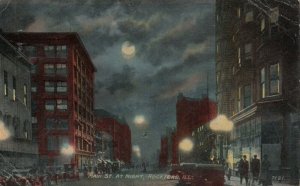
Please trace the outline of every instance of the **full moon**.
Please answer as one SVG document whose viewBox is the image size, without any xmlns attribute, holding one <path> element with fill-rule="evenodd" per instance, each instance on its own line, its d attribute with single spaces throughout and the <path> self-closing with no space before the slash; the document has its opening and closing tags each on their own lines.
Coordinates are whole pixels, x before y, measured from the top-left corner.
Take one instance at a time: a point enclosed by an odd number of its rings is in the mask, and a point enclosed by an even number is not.
<svg viewBox="0 0 300 186">
<path fill-rule="evenodd" d="M 134 120 L 134 124 L 137 126 L 141 127 L 146 126 L 146 121 L 144 116 L 142 115 L 139 115 L 135 116 Z"/>
<path fill-rule="evenodd" d="M 136 50 L 135 45 L 128 41 L 126 41 L 122 44 L 121 51 L 124 58 L 129 59 L 133 58 L 135 56 Z"/>
</svg>

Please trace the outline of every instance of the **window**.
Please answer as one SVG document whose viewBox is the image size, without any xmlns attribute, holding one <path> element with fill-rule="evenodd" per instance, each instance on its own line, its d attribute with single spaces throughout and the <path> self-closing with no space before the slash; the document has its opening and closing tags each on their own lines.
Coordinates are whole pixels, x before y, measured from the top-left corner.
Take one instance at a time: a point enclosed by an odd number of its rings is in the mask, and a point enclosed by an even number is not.
<svg viewBox="0 0 300 186">
<path fill-rule="evenodd" d="M 66 64 L 56 64 L 56 69 L 57 67 L 56 72 L 57 74 L 62 75 L 67 75 L 67 68 Z"/>
<path fill-rule="evenodd" d="M 243 102 L 244 102 L 243 106 L 244 106 L 243 108 L 249 107 L 251 104 L 252 99 L 251 98 L 252 93 L 250 92 L 252 92 L 251 89 L 251 85 L 247 85 L 245 86 L 244 87 L 244 95 Z"/>
<path fill-rule="evenodd" d="M 58 140 L 59 138 L 59 147 L 60 149 L 69 145 L 69 137 L 67 136 L 59 136 Z"/>
<path fill-rule="evenodd" d="M 31 67 L 31 74 L 35 74 L 37 71 L 37 65 L 35 64 L 34 63 Z"/>
<path fill-rule="evenodd" d="M 252 50 L 252 44 L 251 43 L 247 43 L 245 46 L 245 52 L 246 56 L 247 54 L 251 54 Z"/>
<path fill-rule="evenodd" d="M 266 23 L 265 22 L 265 18 L 261 19 L 260 27 L 262 33 L 265 29 L 265 25 Z"/>
<path fill-rule="evenodd" d="M 57 56 L 60 57 L 66 57 L 67 55 L 67 49 L 66 45 L 61 45 L 63 46 L 56 46 Z"/>
<path fill-rule="evenodd" d="M 261 98 L 265 98 L 266 94 L 266 79 L 265 68 L 262 68 L 260 72 L 260 87 L 261 93 L 260 91 Z"/>
<path fill-rule="evenodd" d="M 45 55 L 48 57 L 55 57 L 55 53 L 54 46 L 46 46 L 44 47 L 45 53 Z"/>
<path fill-rule="evenodd" d="M 7 96 L 8 96 L 8 76 L 7 71 L 4 71 L 4 95 Z"/>
<path fill-rule="evenodd" d="M 49 130 L 68 130 L 68 120 L 66 119 L 61 119 L 47 118 L 46 121 L 46 128 Z"/>
<path fill-rule="evenodd" d="M 45 92 L 50 93 L 56 92 L 55 91 L 55 83 L 54 82 L 46 81 L 45 82 Z"/>
<path fill-rule="evenodd" d="M 240 68 L 241 66 L 241 48 L 239 46 L 237 53 L 238 51 L 238 64 Z"/>
<path fill-rule="evenodd" d="M 48 75 L 54 75 L 55 73 L 54 65 L 52 64 L 45 64 L 44 67 L 44 73 Z"/>
<path fill-rule="evenodd" d="M 47 141 L 47 147 L 48 151 L 53 151 L 58 150 L 58 138 L 55 136 L 48 136 Z"/>
<path fill-rule="evenodd" d="M 48 111 L 53 111 L 55 107 L 55 101 L 53 100 L 46 100 L 45 103 L 45 109 Z"/>
<path fill-rule="evenodd" d="M 245 61 L 248 61 L 245 63 L 249 64 L 247 63 L 251 63 L 252 55 L 252 43 L 247 43 L 245 46 Z"/>
<path fill-rule="evenodd" d="M 24 105 L 27 105 L 27 86 L 28 85 L 24 84 L 23 89 L 23 101 Z"/>
<path fill-rule="evenodd" d="M 13 101 L 16 101 L 16 79 L 14 75 L 13 78 Z"/>
<path fill-rule="evenodd" d="M 269 90 L 270 94 L 279 94 L 280 92 L 280 78 L 279 73 L 280 75 L 280 70 L 279 63 L 277 63 L 275 64 L 270 66 L 270 85 Z"/>
<path fill-rule="evenodd" d="M 217 44 L 216 47 L 216 53 L 219 54 L 219 44 Z"/>
<path fill-rule="evenodd" d="M 277 7 L 273 8 L 270 10 L 270 22 L 273 24 L 278 22 L 279 14 L 279 8 Z"/>
<path fill-rule="evenodd" d="M 37 92 L 37 86 L 35 82 L 32 82 L 31 85 L 31 92 Z"/>
<path fill-rule="evenodd" d="M 33 113 L 37 111 L 37 104 L 35 100 L 31 100 L 31 108 Z"/>
<path fill-rule="evenodd" d="M 24 50 L 24 54 L 28 57 L 36 57 L 37 55 L 37 50 L 35 46 L 24 46 L 25 52 Z"/>
<path fill-rule="evenodd" d="M 237 9 L 237 17 L 240 18 L 241 16 L 241 8 L 239 6 Z"/>
<path fill-rule="evenodd" d="M 250 11 L 246 13 L 245 18 L 245 22 L 247 23 L 248 22 L 252 22 L 253 20 L 253 11 Z"/>
<path fill-rule="evenodd" d="M 67 82 L 57 82 L 57 92 L 61 93 L 66 92 L 67 92 Z"/>
<path fill-rule="evenodd" d="M 37 117 L 33 116 L 32 117 L 32 123 L 37 123 Z"/>
<path fill-rule="evenodd" d="M 238 87 L 238 93 L 237 106 L 239 112 L 241 109 L 241 89 L 242 91 L 241 87 Z"/>
<path fill-rule="evenodd" d="M 68 109 L 67 100 L 59 99 L 57 101 L 57 109 L 60 110 L 66 111 Z"/>
</svg>

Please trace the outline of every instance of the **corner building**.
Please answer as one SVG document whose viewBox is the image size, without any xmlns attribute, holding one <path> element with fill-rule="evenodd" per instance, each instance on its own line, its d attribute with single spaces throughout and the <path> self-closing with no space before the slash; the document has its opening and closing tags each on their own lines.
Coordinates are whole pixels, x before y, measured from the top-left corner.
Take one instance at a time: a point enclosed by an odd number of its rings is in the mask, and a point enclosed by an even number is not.
<svg viewBox="0 0 300 186">
<path fill-rule="evenodd" d="M 267 1 L 233 0 L 216 0 L 216 69 L 218 113 L 227 115 L 234 123 L 234 128 L 228 139 L 230 143 L 226 157 L 228 162 L 235 166 L 241 155 L 247 155 L 248 161 L 255 153 L 261 160 L 262 154 L 267 154 L 272 165 L 270 170 L 275 171 L 289 170 L 297 162 L 299 168 L 299 126 L 300 122 L 299 117 L 299 73 L 299 60 L 298 56 L 299 34 L 298 22 L 299 12 L 299 2 L 293 0 L 288 3 L 273 0 Z"/>
<path fill-rule="evenodd" d="M 11 169 L 11 165 L 18 167 L 29 167 L 37 164 L 38 154 L 37 144 L 32 141 L 31 109 L 30 80 L 30 72 L 31 66 L 26 57 L 5 39 L 0 34 L 0 91 L 0 120 L 4 123 L 3 127 L 1 123 L 0 146 L 0 170 L 7 170 Z M 4 136 L 9 133 L 10 134 L 9 138 L 4 140 Z M 5 128 L 8 132 L 4 132 L 3 128 Z"/>
<path fill-rule="evenodd" d="M 94 74 L 96 70 L 78 34 L 76 33 L 7 33 L 5 37 L 29 57 L 30 61 L 33 65 L 31 77 L 32 84 L 31 88 L 32 104 L 32 119 L 35 139 L 38 143 L 39 148 L 40 164 L 45 165 L 62 165 L 68 163 L 72 163 L 79 167 L 91 164 L 94 153 L 94 124 L 93 107 L 94 97 L 93 90 Z M 72 148 L 76 151 L 71 155 L 66 155 L 61 152 L 61 148 Z"/>
</svg>

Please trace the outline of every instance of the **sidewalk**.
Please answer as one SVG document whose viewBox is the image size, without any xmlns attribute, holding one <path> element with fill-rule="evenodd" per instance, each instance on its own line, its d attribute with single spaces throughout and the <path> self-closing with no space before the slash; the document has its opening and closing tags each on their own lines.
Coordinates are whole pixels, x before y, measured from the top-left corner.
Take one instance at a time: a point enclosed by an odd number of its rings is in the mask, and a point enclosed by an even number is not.
<svg viewBox="0 0 300 186">
<path fill-rule="evenodd" d="M 233 176 L 233 178 L 232 176 L 229 182 L 226 177 L 226 180 L 225 185 L 230 186 L 239 186 L 243 185 L 246 186 L 245 180 L 243 180 L 243 184 L 240 184 L 240 178 L 238 177 Z M 273 181 L 272 185 L 275 186 L 292 186 L 289 184 L 285 183 L 281 183 Z M 249 185 L 248 183 L 249 186 L 262 186 L 261 184 L 259 185 L 258 184 L 256 181 L 255 184 L 251 184 Z M 249 182 L 252 182 L 252 180 L 249 180 Z"/>
</svg>

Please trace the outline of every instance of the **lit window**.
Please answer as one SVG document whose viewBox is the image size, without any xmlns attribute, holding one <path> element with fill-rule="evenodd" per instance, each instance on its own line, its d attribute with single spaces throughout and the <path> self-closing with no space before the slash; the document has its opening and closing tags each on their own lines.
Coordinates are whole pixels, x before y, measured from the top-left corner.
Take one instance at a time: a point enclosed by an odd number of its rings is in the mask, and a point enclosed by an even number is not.
<svg viewBox="0 0 300 186">
<path fill-rule="evenodd" d="M 46 100 L 45 103 L 45 109 L 48 111 L 53 111 L 55 108 L 55 101 L 53 100 Z"/>
<path fill-rule="evenodd" d="M 28 85 L 24 84 L 23 89 L 23 101 L 24 105 L 27 105 L 27 86 Z"/>
<path fill-rule="evenodd" d="M 7 96 L 8 96 L 8 76 L 7 71 L 4 71 L 4 95 Z"/>
<path fill-rule="evenodd" d="M 57 109 L 60 110 L 66 111 L 68 109 L 67 100 L 59 99 L 57 101 Z"/>
<path fill-rule="evenodd" d="M 240 68 L 241 66 L 241 48 L 239 46 L 237 53 L 238 51 L 238 64 Z"/>
<path fill-rule="evenodd" d="M 252 22 L 253 20 L 253 11 L 250 11 L 246 13 L 245 20 L 246 24 L 248 22 Z"/>
<path fill-rule="evenodd" d="M 57 82 L 57 92 L 67 92 L 67 82 Z"/>
<path fill-rule="evenodd" d="M 48 75 L 54 75 L 55 73 L 55 69 L 53 64 L 45 64 L 44 67 L 44 73 Z"/>
<path fill-rule="evenodd" d="M 278 22 L 279 14 L 279 8 L 277 7 L 273 8 L 270 10 L 270 22 L 273 23 L 277 23 Z"/>
<path fill-rule="evenodd" d="M 45 92 L 50 93 L 56 92 L 55 91 L 55 83 L 53 82 L 45 81 Z"/>
<path fill-rule="evenodd" d="M 16 79 L 13 75 L 13 101 L 16 101 Z"/>
<path fill-rule="evenodd" d="M 264 18 L 262 19 L 261 20 L 261 26 L 260 24 L 261 28 L 260 26 L 262 32 L 263 31 L 265 30 L 265 18 Z"/>
<path fill-rule="evenodd" d="M 243 91 L 244 95 L 244 100 L 243 98 L 244 103 L 244 105 L 243 103 L 244 108 L 249 107 L 251 104 L 252 99 L 251 98 L 252 93 L 250 92 L 252 92 L 251 89 L 251 85 L 248 85 L 244 86 L 244 93 Z"/>
<path fill-rule="evenodd" d="M 32 82 L 31 85 L 31 92 L 36 92 L 37 91 L 37 87 L 35 82 Z"/>
<path fill-rule="evenodd" d="M 270 66 L 270 94 L 279 94 L 280 92 L 280 67 L 278 63 L 275 64 Z"/>
<path fill-rule="evenodd" d="M 237 9 L 237 17 L 240 18 L 241 16 L 241 8 L 239 6 Z"/>
<path fill-rule="evenodd" d="M 238 111 L 242 110 L 241 109 L 241 92 L 242 88 L 240 87 L 238 87 L 238 93 L 237 106 Z"/>
<path fill-rule="evenodd" d="M 266 79 L 265 68 L 262 68 L 260 72 L 260 84 L 261 94 L 261 98 L 265 98 L 266 94 Z"/>
</svg>

